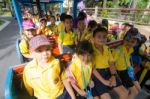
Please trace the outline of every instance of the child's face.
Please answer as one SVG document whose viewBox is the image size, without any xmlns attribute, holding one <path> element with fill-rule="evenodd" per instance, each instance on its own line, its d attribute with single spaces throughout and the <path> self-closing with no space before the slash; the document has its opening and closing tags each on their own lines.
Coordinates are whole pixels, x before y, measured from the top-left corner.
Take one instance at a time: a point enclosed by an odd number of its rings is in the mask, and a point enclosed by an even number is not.
<svg viewBox="0 0 150 99">
<path fill-rule="evenodd" d="M 130 48 L 134 47 L 137 43 L 137 39 L 131 39 L 127 41 L 125 41 L 125 45 Z"/>
<path fill-rule="evenodd" d="M 125 30 L 125 25 L 121 25 L 121 30 Z"/>
<path fill-rule="evenodd" d="M 55 20 L 52 16 L 50 19 L 51 24 L 55 24 Z"/>
<path fill-rule="evenodd" d="M 33 29 L 29 30 L 25 30 L 24 32 L 28 39 L 31 39 L 36 33 L 37 32 Z"/>
<path fill-rule="evenodd" d="M 98 32 L 93 38 L 94 43 L 99 46 L 104 45 L 106 43 L 107 39 L 107 33 Z"/>
<path fill-rule="evenodd" d="M 40 22 L 40 26 L 42 27 L 46 27 L 46 20 L 45 22 L 44 20 Z"/>
<path fill-rule="evenodd" d="M 51 53 L 50 46 L 44 45 L 46 46 L 41 46 L 35 50 L 36 51 L 31 52 L 34 58 L 37 59 L 38 63 L 40 61 L 42 63 L 47 63 L 49 60 L 51 56 Z"/>
<path fill-rule="evenodd" d="M 80 22 L 79 20 L 77 25 L 79 30 L 84 30 L 85 26 L 86 28 L 85 21 L 84 20 L 80 20 Z"/>
<path fill-rule="evenodd" d="M 87 64 L 90 60 L 91 62 L 91 57 L 92 57 L 89 53 L 85 53 L 87 54 L 79 55 L 79 60 L 80 58 L 81 62 Z"/>
<path fill-rule="evenodd" d="M 69 30 L 69 29 L 73 29 L 72 28 L 73 23 L 71 19 L 66 19 L 64 22 L 65 28 Z"/>
</svg>

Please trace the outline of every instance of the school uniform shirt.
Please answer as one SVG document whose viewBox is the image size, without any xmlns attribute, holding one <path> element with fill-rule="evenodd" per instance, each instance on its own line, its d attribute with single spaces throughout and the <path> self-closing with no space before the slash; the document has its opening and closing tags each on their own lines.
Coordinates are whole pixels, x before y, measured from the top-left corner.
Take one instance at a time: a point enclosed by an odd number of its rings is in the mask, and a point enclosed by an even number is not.
<svg viewBox="0 0 150 99">
<path fill-rule="evenodd" d="M 55 29 L 57 29 L 57 25 L 53 25 L 51 24 L 47 27 L 54 33 L 58 31 Z"/>
<path fill-rule="evenodd" d="M 93 55 L 93 63 L 95 64 L 95 68 L 98 69 L 104 69 L 109 68 L 109 62 L 114 62 L 114 60 L 110 51 L 108 47 L 109 46 L 103 45 L 103 53 L 101 53 L 95 46 L 93 42 L 92 46 L 93 45 L 94 54 Z"/>
<path fill-rule="evenodd" d="M 21 55 L 29 54 L 29 48 L 28 39 L 27 41 L 24 37 L 19 44 L 19 48 L 21 53 L 23 54 Z"/>
<path fill-rule="evenodd" d="M 79 32 L 81 32 L 77 29 L 75 32 L 75 41 L 77 42 L 85 40 L 86 32 L 87 32 L 85 28 L 84 31 L 83 30 L 79 36 Z"/>
<path fill-rule="evenodd" d="M 50 28 L 46 27 L 42 29 L 40 34 L 47 35 L 51 35 L 52 34 L 52 30 L 51 32 Z"/>
<path fill-rule="evenodd" d="M 114 50 L 113 51 L 113 57 L 115 60 L 116 65 L 115 63 L 115 65 L 117 70 L 120 71 L 126 70 L 128 66 L 131 66 L 130 60 L 130 56 L 133 51 L 134 51 L 133 48 L 130 48 L 128 51 L 124 45 L 122 45 L 120 46 Z"/>
<path fill-rule="evenodd" d="M 34 92 L 34 96 L 38 98 L 39 99 L 57 99 L 55 98 L 59 96 L 63 93 L 64 87 L 62 81 L 62 80 L 67 79 L 67 77 L 64 72 L 60 77 L 60 71 L 59 60 L 56 59 L 52 57 L 51 58 L 48 63 L 49 65 L 43 68 L 39 66 L 36 60 L 35 59 L 33 60 L 25 66 L 25 68 L 23 72 L 23 80 L 26 88 L 29 93 L 31 93 L 32 89 Z"/>
<path fill-rule="evenodd" d="M 75 41 L 75 33 L 71 31 L 70 32 L 66 32 L 63 30 L 59 33 L 58 40 L 58 41 L 62 43 L 62 45 L 66 46 L 70 45 L 74 45 Z"/>
<path fill-rule="evenodd" d="M 60 33 L 63 29 L 64 31 L 65 27 L 63 23 L 61 21 L 57 26 L 56 31 L 58 32 L 56 33 Z"/>
<path fill-rule="evenodd" d="M 85 40 L 90 40 L 93 34 L 93 32 L 90 32 L 86 30 L 85 33 L 85 38 L 84 36 Z"/>
<path fill-rule="evenodd" d="M 126 31 L 121 31 L 118 36 L 118 39 L 123 39 L 126 34 Z"/>
<path fill-rule="evenodd" d="M 76 57 L 72 59 L 72 63 L 71 63 L 70 67 L 69 67 L 73 75 L 74 76 L 78 86 L 82 89 L 84 90 L 85 89 L 84 84 L 84 82 L 82 73 L 82 69 L 81 65 L 82 67 L 80 59 L 76 56 Z M 91 62 L 87 64 L 89 65 L 83 67 L 83 71 L 85 76 L 86 84 L 88 85 L 90 81 L 91 77 L 92 69 L 92 63 Z"/>
</svg>

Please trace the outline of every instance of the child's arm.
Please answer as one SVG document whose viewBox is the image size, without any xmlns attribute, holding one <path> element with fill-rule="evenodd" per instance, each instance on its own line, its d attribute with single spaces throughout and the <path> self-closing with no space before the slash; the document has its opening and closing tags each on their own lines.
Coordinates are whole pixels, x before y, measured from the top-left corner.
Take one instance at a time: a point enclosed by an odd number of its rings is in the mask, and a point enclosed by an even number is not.
<svg viewBox="0 0 150 99">
<path fill-rule="evenodd" d="M 86 97 L 86 92 L 78 87 L 76 84 L 72 83 L 71 84 L 73 88 L 74 88 L 77 93 L 84 97 Z"/>
<path fill-rule="evenodd" d="M 97 71 L 94 67 L 92 74 L 93 73 L 94 76 L 105 85 L 108 86 L 110 86 L 110 81 L 109 80 L 105 80 Z"/>
<path fill-rule="evenodd" d="M 32 88 L 30 87 L 26 78 L 25 71 L 23 73 L 23 81 L 26 89 L 30 96 L 33 96 L 34 93 Z"/>
<path fill-rule="evenodd" d="M 58 47 L 61 55 L 63 52 L 62 43 L 60 42 L 58 42 Z"/>
<path fill-rule="evenodd" d="M 110 79 L 112 85 L 115 86 L 116 86 L 116 77 L 115 77 L 117 73 L 116 70 L 114 63 L 115 62 L 109 62 L 110 67 L 110 71 L 112 76 Z"/>
<path fill-rule="evenodd" d="M 70 84 L 67 80 L 63 80 L 63 83 L 65 87 L 72 99 L 76 99 L 74 92 Z"/>
</svg>

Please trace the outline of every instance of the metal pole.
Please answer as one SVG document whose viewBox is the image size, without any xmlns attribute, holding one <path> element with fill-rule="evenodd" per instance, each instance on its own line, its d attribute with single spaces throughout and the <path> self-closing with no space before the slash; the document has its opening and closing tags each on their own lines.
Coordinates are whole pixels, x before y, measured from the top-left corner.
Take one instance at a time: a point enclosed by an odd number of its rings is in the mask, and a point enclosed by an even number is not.
<svg viewBox="0 0 150 99">
<path fill-rule="evenodd" d="M 36 3 L 38 11 L 39 17 L 42 17 L 41 12 L 40 0 L 36 0 Z"/>
<path fill-rule="evenodd" d="M 73 17 L 76 18 L 77 16 L 77 8 L 78 0 L 74 0 L 73 7 Z"/>
<path fill-rule="evenodd" d="M 60 12 L 63 13 L 64 11 L 63 3 L 60 4 L 61 8 L 60 6 Z"/>
<path fill-rule="evenodd" d="M 22 33 L 22 17 L 21 12 L 19 7 L 18 0 L 12 0 L 12 2 L 16 16 L 18 23 L 20 31 L 20 36 Z"/>
</svg>

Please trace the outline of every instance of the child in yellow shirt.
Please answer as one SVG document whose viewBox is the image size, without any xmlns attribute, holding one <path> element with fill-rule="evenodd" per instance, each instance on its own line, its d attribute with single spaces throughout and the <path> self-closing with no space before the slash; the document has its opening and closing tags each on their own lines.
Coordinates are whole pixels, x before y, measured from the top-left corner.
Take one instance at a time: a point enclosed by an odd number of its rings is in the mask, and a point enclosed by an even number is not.
<svg viewBox="0 0 150 99">
<path fill-rule="evenodd" d="M 77 24 L 77 28 L 75 36 L 75 43 L 76 45 L 81 41 L 85 40 L 85 36 L 87 31 L 86 30 L 86 26 L 85 19 L 81 17 L 78 17 L 77 21 L 78 20 Z"/>
<path fill-rule="evenodd" d="M 31 54 L 30 56 L 29 45 L 29 40 L 36 35 L 36 30 L 32 21 L 27 19 L 28 20 L 24 20 L 23 23 L 23 34 L 21 40 L 19 44 L 20 51 L 25 58 L 32 58 Z"/>
<path fill-rule="evenodd" d="M 40 18 L 39 21 L 39 26 L 37 30 L 37 35 L 46 35 L 47 36 L 52 34 L 52 31 L 46 26 L 47 24 L 47 20 L 44 18 Z"/>
<path fill-rule="evenodd" d="M 93 40 L 92 38 L 94 52 L 93 55 L 93 62 L 95 67 L 98 72 L 99 76 L 100 74 L 102 78 L 100 80 L 97 76 L 96 78 L 97 73 L 93 76 L 93 80 L 95 84 L 95 87 L 92 89 L 95 90 L 94 97 L 96 97 L 98 99 L 111 99 L 110 94 L 109 96 L 109 92 L 112 88 L 119 96 L 119 99 L 127 99 L 127 91 L 123 86 L 119 78 L 118 78 L 114 63 L 114 61 L 111 53 L 109 49 L 105 44 L 106 44 L 107 36 L 107 29 L 106 29 L 102 27 L 98 27 L 98 28 L 94 30 L 93 35 Z"/>
<path fill-rule="evenodd" d="M 57 26 L 55 22 L 56 22 L 55 16 L 51 16 L 50 21 L 51 24 L 47 27 L 53 32 L 51 33 L 56 34 L 57 30 L 56 32 Z"/>
<path fill-rule="evenodd" d="M 29 41 L 31 55 L 33 56 L 33 60 L 26 65 L 24 70 L 23 73 L 23 78 L 24 84 L 26 88 L 30 95 L 34 96 L 38 99 L 75 99 L 72 88 L 71 87 L 67 80 L 67 77 L 65 71 L 62 70 L 60 66 L 59 60 L 54 58 L 51 54 L 50 47 L 50 43 L 46 36 L 42 35 L 39 35 L 34 37 Z M 65 86 L 67 87 L 64 87 Z"/>
<path fill-rule="evenodd" d="M 60 31 L 58 38 L 58 46 L 61 54 L 62 53 L 69 53 L 67 52 L 73 53 L 74 52 L 75 44 L 75 36 L 74 32 L 72 28 L 73 23 L 73 19 L 72 16 L 68 15 L 66 15 L 64 20 L 64 24 L 65 28 Z"/>
<path fill-rule="evenodd" d="M 91 60 L 93 51 L 91 43 L 90 43 L 87 41 L 82 41 L 80 42 L 79 42 L 77 46 L 76 53 L 73 57 L 71 64 L 69 67 L 68 71 L 70 74 L 69 76 L 72 87 L 74 88 L 77 99 L 86 99 L 87 95 L 90 95 L 88 94 L 87 94 L 89 90 L 91 96 L 92 98 L 92 88 L 90 87 L 94 86 L 94 84 L 91 78 L 92 71 L 93 65 Z M 72 78 L 74 79 L 71 79 Z"/>
<path fill-rule="evenodd" d="M 137 43 L 137 41 L 141 39 L 140 35 L 137 29 L 135 28 L 131 28 L 126 34 L 126 35 L 123 40 L 124 40 L 124 41 L 123 45 L 120 46 L 113 51 L 113 55 L 116 62 L 116 65 L 115 65 L 118 72 L 118 74 L 120 78 L 121 79 L 124 86 L 128 89 L 129 89 L 129 91 L 128 98 L 130 99 L 134 99 L 140 89 L 140 87 L 138 81 L 136 80 L 134 70 L 132 66 L 133 64 L 130 62 L 132 61 L 130 57 L 131 57 L 131 53 L 133 53 L 133 48 Z"/>
<path fill-rule="evenodd" d="M 87 40 L 91 40 L 93 32 L 96 28 L 97 26 L 97 22 L 94 20 L 90 20 L 92 21 L 89 21 L 87 28 L 87 30 L 85 36 L 86 41 Z"/>
</svg>

